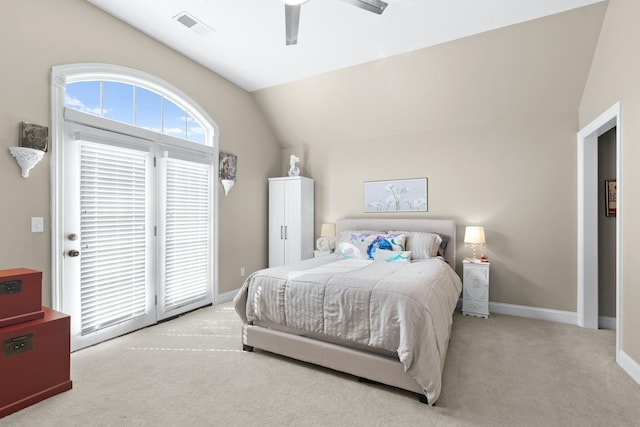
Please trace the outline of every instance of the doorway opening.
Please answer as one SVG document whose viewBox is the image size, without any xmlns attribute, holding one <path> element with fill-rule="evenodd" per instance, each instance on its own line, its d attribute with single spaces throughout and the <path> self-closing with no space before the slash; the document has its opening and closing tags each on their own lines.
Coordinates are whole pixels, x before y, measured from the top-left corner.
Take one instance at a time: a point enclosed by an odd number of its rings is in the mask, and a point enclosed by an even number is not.
<svg viewBox="0 0 640 427">
<path fill-rule="evenodd" d="M 598 194 L 603 190 L 598 184 L 598 138 L 612 129 L 616 127 L 615 144 L 615 177 L 618 188 L 622 188 L 622 170 L 621 166 L 622 136 L 621 104 L 618 102 L 581 130 L 577 135 L 578 155 L 578 249 L 577 293 L 578 325 L 587 328 L 599 328 L 598 288 L 599 277 L 598 264 L 598 215 L 604 208 L 598 204 Z M 615 322 L 616 336 L 616 359 L 619 364 L 622 308 L 621 276 L 622 242 L 622 193 L 618 190 L 616 200 L 615 233 L 615 292 L 616 318 Z"/>
</svg>

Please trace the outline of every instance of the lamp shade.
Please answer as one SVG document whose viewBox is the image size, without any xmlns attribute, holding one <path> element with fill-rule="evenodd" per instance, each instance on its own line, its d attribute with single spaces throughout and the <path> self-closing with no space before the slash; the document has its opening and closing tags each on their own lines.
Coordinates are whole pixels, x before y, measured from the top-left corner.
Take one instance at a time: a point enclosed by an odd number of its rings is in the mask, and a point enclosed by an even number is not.
<svg viewBox="0 0 640 427">
<path fill-rule="evenodd" d="M 464 239 L 464 243 L 471 244 L 486 244 L 485 238 L 484 229 L 482 226 L 467 226 L 465 232 Z"/>
<path fill-rule="evenodd" d="M 334 237 L 336 233 L 335 224 L 328 223 L 330 224 L 322 224 L 321 231 L 320 235 L 323 237 Z"/>
</svg>

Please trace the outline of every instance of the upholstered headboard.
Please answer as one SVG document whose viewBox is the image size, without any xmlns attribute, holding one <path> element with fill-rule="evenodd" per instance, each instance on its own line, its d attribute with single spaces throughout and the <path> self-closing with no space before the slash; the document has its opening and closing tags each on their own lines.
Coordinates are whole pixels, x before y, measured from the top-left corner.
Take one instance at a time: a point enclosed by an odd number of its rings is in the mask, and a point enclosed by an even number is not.
<svg viewBox="0 0 640 427">
<path fill-rule="evenodd" d="M 344 230 L 372 230 L 387 231 L 391 230 L 414 231 L 421 231 L 437 233 L 443 235 L 448 236 L 449 240 L 445 250 L 444 257 L 448 262 L 450 266 L 454 267 L 456 260 L 456 225 L 454 220 L 450 219 L 404 219 L 382 218 L 360 218 L 356 219 L 338 219 L 336 223 L 336 237 Z"/>
</svg>

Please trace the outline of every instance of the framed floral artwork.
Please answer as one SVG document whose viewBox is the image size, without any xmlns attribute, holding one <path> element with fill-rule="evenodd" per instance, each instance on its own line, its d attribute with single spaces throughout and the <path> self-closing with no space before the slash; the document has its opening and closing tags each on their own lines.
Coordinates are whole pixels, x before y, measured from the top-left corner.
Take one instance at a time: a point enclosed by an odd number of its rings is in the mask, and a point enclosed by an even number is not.
<svg viewBox="0 0 640 427">
<path fill-rule="evenodd" d="M 417 178 L 413 179 L 406 179 L 382 181 L 374 181 L 364 182 L 364 213 L 385 212 L 413 212 L 420 211 L 424 212 L 428 211 L 427 194 L 427 186 L 428 182 L 427 178 Z"/>
</svg>

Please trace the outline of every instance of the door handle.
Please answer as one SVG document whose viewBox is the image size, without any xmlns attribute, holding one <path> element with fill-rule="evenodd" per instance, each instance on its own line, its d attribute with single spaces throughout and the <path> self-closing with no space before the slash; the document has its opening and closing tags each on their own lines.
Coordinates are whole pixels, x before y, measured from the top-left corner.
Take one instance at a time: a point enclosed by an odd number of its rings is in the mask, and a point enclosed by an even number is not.
<svg viewBox="0 0 640 427">
<path fill-rule="evenodd" d="M 71 233 L 73 234 L 69 234 L 68 239 L 71 241 L 76 241 L 78 238 L 78 236 L 79 235 Z"/>
<path fill-rule="evenodd" d="M 284 229 L 284 238 L 285 240 L 289 237 L 287 237 L 287 232 L 288 226 L 285 226 Z"/>
<path fill-rule="evenodd" d="M 77 250 L 70 250 L 68 253 L 69 256 L 72 257 L 76 257 L 80 255 L 80 252 Z"/>
<path fill-rule="evenodd" d="M 281 226 L 281 241 L 283 238 L 283 226 Z"/>
</svg>

